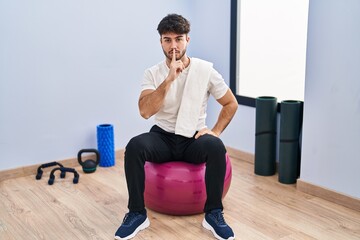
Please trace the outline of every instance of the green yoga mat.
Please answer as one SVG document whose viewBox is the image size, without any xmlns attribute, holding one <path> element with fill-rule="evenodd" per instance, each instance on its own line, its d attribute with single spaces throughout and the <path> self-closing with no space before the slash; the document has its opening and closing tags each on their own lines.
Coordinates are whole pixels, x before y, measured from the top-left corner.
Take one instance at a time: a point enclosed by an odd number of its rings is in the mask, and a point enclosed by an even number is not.
<svg viewBox="0 0 360 240">
<path fill-rule="evenodd" d="M 273 97 L 264 96 L 256 98 L 256 113 L 255 136 L 255 166 L 254 172 L 258 175 L 267 176 L 274 175 L 276 171 L 276 139 L 277 117 L 277 98 Z"/>
<path fill-rule="evenodd" d="M 279 156 L 279 161 L 278 174 L 279 182 L 286 184 L 291 184 L 295 183 L 300 174 L 300 137 L 302 125 L 303 105 L 301 101 L 286 100 L 281 102 L 280 119 L 280 133 Z"/>
</svg>

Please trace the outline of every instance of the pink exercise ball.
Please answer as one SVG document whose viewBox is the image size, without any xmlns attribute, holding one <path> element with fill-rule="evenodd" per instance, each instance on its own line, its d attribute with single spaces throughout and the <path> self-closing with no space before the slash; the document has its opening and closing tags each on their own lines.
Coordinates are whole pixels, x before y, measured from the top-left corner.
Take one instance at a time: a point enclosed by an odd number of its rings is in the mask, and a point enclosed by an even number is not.
<svg viewBox="0 0 360 240">
<path fill-rule="evenodd" d="M 206 163 L 200 164 L 192 164 L 184 162 L 170 162 L 159 164 L 149 162 L 145 162 L 145 193 L 144 191 L 145 206 L 148 208 L 158 212 L 173 215 L 189 215 L 201 213 L 202 214 L 206 199 L 205 176 Z M 224 184 L 223 199 L 227 193 L 230 186 L 232 174 L 232 168 L 229 156 L 226 153 L 226 171 Z"/>
</svg>

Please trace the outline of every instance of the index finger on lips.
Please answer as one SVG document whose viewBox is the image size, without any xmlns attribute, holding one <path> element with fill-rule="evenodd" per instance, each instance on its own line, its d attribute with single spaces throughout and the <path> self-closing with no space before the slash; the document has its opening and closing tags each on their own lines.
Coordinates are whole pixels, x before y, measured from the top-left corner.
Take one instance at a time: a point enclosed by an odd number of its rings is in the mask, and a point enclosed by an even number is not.
<svg viewBox="0 0 360 240">
<path fill-rule="evenodd" d="M 176 60 L 176 51 L 177 50 L 173 49 L 173 54 L 172 61 L 175 62 Z"/>
</svg>

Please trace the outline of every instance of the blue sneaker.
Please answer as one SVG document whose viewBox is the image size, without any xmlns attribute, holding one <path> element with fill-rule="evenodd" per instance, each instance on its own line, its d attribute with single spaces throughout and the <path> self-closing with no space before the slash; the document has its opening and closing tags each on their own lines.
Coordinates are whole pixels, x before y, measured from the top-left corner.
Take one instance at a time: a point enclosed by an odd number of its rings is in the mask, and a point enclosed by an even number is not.
<svg viewBox="0 0 360 240">
<path fill-rule="evenodd" d="M 144 214 L 143 214 L 139 212 L 130 212 L 126 214 L 121 225 L 118 229 L 115 234 L 115 239 L 121 240 L 125 240 L 133 238 L 139 231 L 144 229 L 148 227 L 150 224 L 149 220 L 147 217 L 146 210 Z"/>
<path fill-rule="evenodd" d="M 235 238 L 234 234 L 231 228 L 226 223 L 221 209 L 215 209 L 208 212 L 206 213 L 202 225 L 205 229 L 210 230 L 217 239 L 222 240 L 230 240 L 235 239 Z"/>
</svg>

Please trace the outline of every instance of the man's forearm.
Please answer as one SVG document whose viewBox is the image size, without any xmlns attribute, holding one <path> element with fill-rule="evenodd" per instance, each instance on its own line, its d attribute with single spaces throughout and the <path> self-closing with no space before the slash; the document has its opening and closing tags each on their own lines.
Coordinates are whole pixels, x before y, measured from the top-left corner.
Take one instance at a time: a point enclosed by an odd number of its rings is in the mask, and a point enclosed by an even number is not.
<svg viewBox="0 0 360 240">
<path fill-rule="evenodd" d="M 228 104 L 222 107 L 222 108 L 217 121 L 215 125 L 212 129 L 213 132 L 218 136 L 223 132 L 230 122 L 235 114 L 238 106 L 237 102 L 232 102 Z"/>
<path fill-rule="evenodd" d="M 159 86 L 157 89 L 142 96 L 140 96 L 139 101 L 139 105 L 140 115 L 146 119 L 150 118 L 152 116 L 159 111 L 162 106 L 167 92 L 171 84 L 171 80 L 165 79 Z"/>
</svg>

